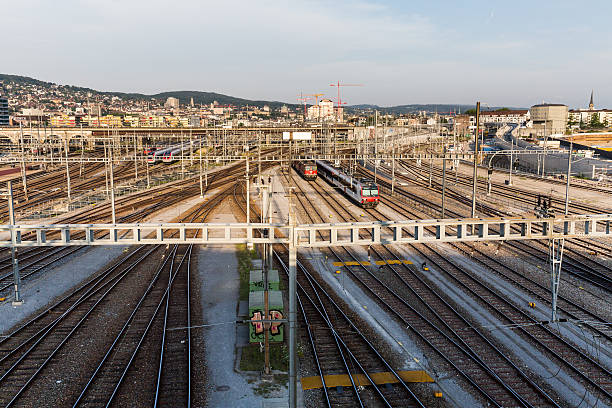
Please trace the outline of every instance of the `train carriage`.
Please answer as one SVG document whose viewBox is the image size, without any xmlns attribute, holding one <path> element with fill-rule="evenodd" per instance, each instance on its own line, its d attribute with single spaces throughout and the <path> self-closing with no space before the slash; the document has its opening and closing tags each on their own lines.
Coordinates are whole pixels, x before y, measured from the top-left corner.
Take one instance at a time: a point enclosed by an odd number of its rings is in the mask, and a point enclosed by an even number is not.
<svg viewBox="0 0 612 408">
<path fill-rule="evenodd" d="M 377 206 L 380 200 L 378 187 L 374 181 L 370 179 L 354 177 L 345 173 L 342 169 L 336 168 L 327 162 L 318 160 L 316 162 L 318 173 L 320 176 L 333 186 L 338 188 L 350 199 L 359 205 L 364 208 L 373 208 Z"/>
<path fill-rule="evenodd" d="M 299 173 L 301 177 L 308 181 L 314 181 L 317 177 L 317 164 L 313 161 L 298 161 L 293 164 L 294 169 Z"/>
</svg>

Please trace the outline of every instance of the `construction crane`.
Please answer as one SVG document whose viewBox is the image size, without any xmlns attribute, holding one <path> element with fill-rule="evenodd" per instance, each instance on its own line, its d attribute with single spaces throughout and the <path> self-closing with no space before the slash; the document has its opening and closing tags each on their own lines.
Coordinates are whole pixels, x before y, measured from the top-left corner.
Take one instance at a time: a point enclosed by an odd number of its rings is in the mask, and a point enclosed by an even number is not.
<svg viewBox="0 0 612 408">
<path fill-rule="evenodd" d="M 307 111 L 306 104 L 307 101 L 313 99 L 308 95 L 303 95 L 301 92 L 300 95 L 297 99 L 297 100 L 302 102 L 304 106 L 304 120 L 306 120 Z"/>
<path fill-rule="evenodd" d="M 318 93 L 314 94 L 304 95 L 304 97 L 312 97 L 315 105 L 318 105 L 319 103 L 319 97 L 324 96 L 324 94 L 322 93 Z M 320 118 L 320 110 L 319 112 L 319 120 Z M 305 116 L 306 114 L 306 109 L 305 111 Z"/>
<path fill-rule="evenodd" d="M 337 110 L 337 120 L 339 120 L 341 104 L 342 105 L 347 103 L 341 101 L 340 93 L 340 89 L 341 87 L 345 87 L 352 86 L 350 87 L 359 86 L 365 86 L 362 84 L 343 84 L 339 82 L 338 80 L 336 84 L 330 84 L 330 86 L 335 87 L 337 87 L 338 94 L 337 99 L 337 105 L 338 103 Z"/>
</svg>

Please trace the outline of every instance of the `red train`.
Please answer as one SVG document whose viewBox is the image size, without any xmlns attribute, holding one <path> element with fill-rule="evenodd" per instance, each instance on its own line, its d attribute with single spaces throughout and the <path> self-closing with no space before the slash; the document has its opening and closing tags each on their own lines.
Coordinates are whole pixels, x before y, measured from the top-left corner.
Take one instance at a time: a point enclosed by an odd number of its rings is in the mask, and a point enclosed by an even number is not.
<svg viewBox="0 0 612 408">
<path fill-rule="evenodd" d="M 300 176 L 306 180 L 311 181 L 315 180 L 317 177 L 317 164 L 313 161 L 297 161 L 299 162 L 294 162 L 293 166 L 296 171 L 300 174 Z"/>
</svg>

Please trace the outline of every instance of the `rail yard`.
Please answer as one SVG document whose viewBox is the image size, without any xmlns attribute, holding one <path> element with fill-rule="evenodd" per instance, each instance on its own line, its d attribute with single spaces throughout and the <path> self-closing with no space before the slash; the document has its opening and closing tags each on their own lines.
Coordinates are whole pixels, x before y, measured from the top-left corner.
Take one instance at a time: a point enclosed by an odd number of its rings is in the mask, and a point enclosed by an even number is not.
<svg viewBox="0 0 612 408">
<path fill-rule="evenodd" d="M 12 147 L 0 158 L 3 166 L 19 167 L 21 171 L 0 176 L 0 315 L 0 407 L 77 407 L 281 407 L 612 407 L 612 189 L 602 183 L 569 177 L 564 180 L 513 171 L 513 165 L 492 167 L 493 159 L 522 152 L 447 152 L 454 139 L 432 128 L 413 129 L 395 128 L 380 140 L 378 129 L 339 128 L 202 131 L 188 136 L 174 132 L 94 134 L 87 142 Z"/>
</svg>

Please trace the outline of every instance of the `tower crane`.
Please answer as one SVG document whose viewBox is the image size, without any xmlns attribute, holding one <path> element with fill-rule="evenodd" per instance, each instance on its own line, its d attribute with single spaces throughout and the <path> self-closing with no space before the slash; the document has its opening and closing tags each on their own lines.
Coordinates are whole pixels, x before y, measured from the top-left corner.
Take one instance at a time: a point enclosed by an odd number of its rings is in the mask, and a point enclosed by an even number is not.
<svg viewBox="0 0 612 408">
<path fill-rule="evenodd" d="M 314 104 L 318 106 L 319 102 L 319 97 L 324 96 L 324 94 L 322 93 L 314 93 L 316 94 L 303 95 L 306 97 L 312 97 L 313 101 Z M 319 120 L 320 118 L 320 109 L 319 111 Z M 306 114 L 306 109 L 305 111 L 305 116 Z"/>
<path fill-rule="evenodd" d="M 336 84 L 330 84 L 330 86 L 335 87 L 337 87 L 338 94 L 337 101 L 338 106 L 337 107 L 337 119 L 339 119 L 341 105 L 345 104 L 347 103 L 341 101 L 340 93 L 340 89 L 341 87 L 345 87 L 352 86 L 350 87 L 361 86 L 365 86 L 362 84 L 347 84 L 341 83 L 338 80 Z"/>
<path fill-rule="evenodd" d="M 303 103 L 304 107 L 304 121 L 306 120 L 306 116 L 307 112 L 306 103 L 307 101 L 313 99 L 308 95 L 303 95 L 301 92 L 300 95 L 297 99 L 299 101 Z"/>
</svg>

